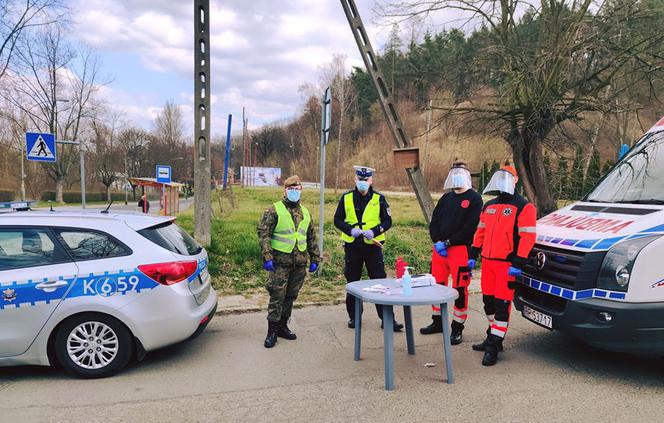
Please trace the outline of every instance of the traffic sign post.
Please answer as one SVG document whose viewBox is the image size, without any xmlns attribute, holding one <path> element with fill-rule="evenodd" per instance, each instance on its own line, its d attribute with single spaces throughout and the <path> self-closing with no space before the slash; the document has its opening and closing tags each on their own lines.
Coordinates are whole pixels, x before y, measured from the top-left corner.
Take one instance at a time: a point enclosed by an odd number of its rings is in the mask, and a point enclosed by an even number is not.
<svg viewBox="0 0 664 423">
<path fill-rule="evenodd" d="M 54 134 L 46 133 L 26 133 L 26 154 L 27 160 L 33 161 L 50 162 L 56 162 L 57 158 L 56 154 L 55 138 Z"/>
<path fill-rule="evenodd" d="M 165 184 L 170 184 L 172 181 L 172 177 L 171 166 L 167 165 L 156 165 L 156 179 L 158 183 L 162 184 L 161 204 L 164 211 L 164 215 L 166 215 L 167 203 Z"/>
<path fill-rule="evenodd" d="M 326 152 L 326 147 L 329 141 L 331 121 L 331 114 L 332 104 L 331 89 L 329 86 L 325 91 L 322 101 L 322 108 L 321 113 L 322 119 L 320 149 L 320 191 L 319 216 L 319 238 L 318 240 L 320 253 L 322 258 L 323 250 L 324 220 L 324 208 L 325 204 L 324 200 L 325 180 Z M 317 275 L 321 275 L 322 266 L 318 267 Z"/>
</svg>

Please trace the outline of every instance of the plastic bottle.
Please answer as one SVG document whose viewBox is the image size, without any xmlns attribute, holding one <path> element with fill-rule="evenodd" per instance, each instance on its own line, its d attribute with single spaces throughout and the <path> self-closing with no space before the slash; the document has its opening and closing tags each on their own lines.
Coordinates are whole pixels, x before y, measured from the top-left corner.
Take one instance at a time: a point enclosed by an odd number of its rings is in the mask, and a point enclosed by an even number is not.
<svg viewBox="0 0 664 423">
<path fill-rule="evenodd" d="M 411 276 L 408 270 L 413 268 L 411 267 L 406 266 L 405 268 L 405 272 L 402 278 L 402 282 L 403 294 L 407 296 L 413 295 L 412 294 L 412 289 Z"/>
</svg>

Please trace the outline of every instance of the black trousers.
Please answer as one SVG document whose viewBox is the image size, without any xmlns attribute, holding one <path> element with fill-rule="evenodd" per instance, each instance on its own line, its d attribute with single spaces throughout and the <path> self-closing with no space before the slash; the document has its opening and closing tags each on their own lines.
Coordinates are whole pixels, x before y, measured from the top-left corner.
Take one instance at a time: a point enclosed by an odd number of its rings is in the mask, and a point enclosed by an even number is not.
<svg viewBox="0 0 664 423">
<path fill-rule="evenodd" d="M 383 254 L 381 248 L 372 244 L 366 244 L 362 238 L 358 238 L 352 243 L 344 243 L 345 257 L 345 264 L 344 273 L 347 283 L 354 282 L 361 279 L 364 266 L 367 268 L 369 279 L 381 279 L 386 277 Z M 355 319 L 355 297 L 347 293 L 346 298 L 346 308 L 350 319 Z M 376 305 L 377 314 L 382 321 L 383 315 L 382 305 Z"/>
</svg>

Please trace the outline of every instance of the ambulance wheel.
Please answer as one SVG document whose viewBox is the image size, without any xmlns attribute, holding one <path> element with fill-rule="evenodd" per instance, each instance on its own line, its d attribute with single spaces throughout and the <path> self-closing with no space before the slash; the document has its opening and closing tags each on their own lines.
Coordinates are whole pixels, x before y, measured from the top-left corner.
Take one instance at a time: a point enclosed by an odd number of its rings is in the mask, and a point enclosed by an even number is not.
<svg viewBox="0 0 664 423">
<path fill-rule="evenodd" d="M 111 376 L 121 370 L 130 362 L 133 342 L 131 334 L 127 328 L 115 318 L 106 315 L 94 313 L 85 313 L 72 317 L 61 324 L 55 338 L 55 351 L 58 361 L 67 372 L 82 378 L 101 378 Z"/>
</svg>

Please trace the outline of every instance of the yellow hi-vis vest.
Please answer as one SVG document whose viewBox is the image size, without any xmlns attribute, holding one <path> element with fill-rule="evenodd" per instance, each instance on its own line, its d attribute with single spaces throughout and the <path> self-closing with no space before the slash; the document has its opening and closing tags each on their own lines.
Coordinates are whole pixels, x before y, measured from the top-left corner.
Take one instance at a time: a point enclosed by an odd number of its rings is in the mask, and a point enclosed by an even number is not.
<svg viewBox="0 0 664 423">
<path fill-rule="evenodd" d="M 272 234 L 271 247 L 275 250 L 286 253 L 291 253 L 297 244 L 299 251 L 303 252 L 307 250 L 307 233 L 311 220 L 311 216 L 307 208 L 300 205 L 303 214 L 303 218 L 296 231 L 292 216 L 283 203 L 280 201 L 273 204 L 278 217 L 277 224 Z"/>
<path fill-rule="evenodd" d="M 380 225 L 380 194 L 373 193 L 372 197 L 368 203 L 363 213 L 363 222 L 359 229 L 368 230 Z M 353 199 L 353 193 L 352 191 L 344 195 L 345 218 L 345 222 L 352 226 L 356 226 L 359 222 L 355 210 Z M 342 232 L 341 237 L 342 240 L 347 243 L 351 243 L 356 239 Z M 373 239 L 380 242 L 385 240 L 385 233 L 378 235 L 377 233 Z M 366 239 L 363 241 L 368 244 L 372 244 L 374 242 Z"/>
</svg>

